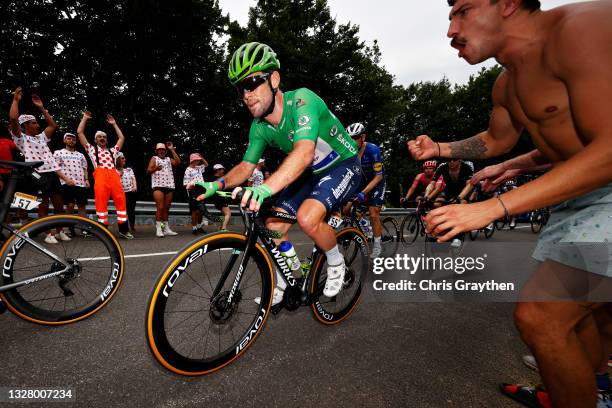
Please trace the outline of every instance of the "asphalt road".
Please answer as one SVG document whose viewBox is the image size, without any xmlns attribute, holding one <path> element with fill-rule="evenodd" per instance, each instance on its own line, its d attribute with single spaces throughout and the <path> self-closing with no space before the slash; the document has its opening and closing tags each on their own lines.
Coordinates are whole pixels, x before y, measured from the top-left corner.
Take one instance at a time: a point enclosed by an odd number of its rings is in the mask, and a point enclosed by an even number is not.
<svg viewBox="0 0 612 408">
<path fill-rule="evenodd" d="M 521 356 L 526 353 L 512 322 L 513 305 L 509 303 L 472 303 L 464 302 L 412 303 L 405 301 L 386 302 L 369 293 L 350 318 L 335 327 L 325 327 L 317 323 L 306 308 L 272 317 L 254 345 L 237 361 L 210 376 L 191 378 L 177 376 L 160 367 L 149 353 L 144 333 L 145 305 L 154 280 L 171 255 L 127 258 L 123 285 L 111 303 L 96 315 L 75 324 L 61 327 L 42 327 L 23 321 L 9 313 L 0 315 L 0 387 L 72 388 L 74 406 L 98 407 L 152 407 L 225 406 L 368 407 L 515 407 L 519 406 L 496 391 L 499 382 L 538 382 L 538 375 L 522 365 Z M 176 251 L 194 238 L 187 229 L 179 229 L 180 236 L 156 239 L 151 228 L 142 228 L 134 241 L 121 241 L 126 255 L 134 255 Z M 497 233 L 494 240 L 534 243 L 535 237 L 528 229 Z M 299 253 L 309 251 L 305 236 L 296 231 L 291 234 Z M 528 255 L 508 253 L 509 260 Z M 27 406 L 46 406 L 42 402 Z"/>
</svg>

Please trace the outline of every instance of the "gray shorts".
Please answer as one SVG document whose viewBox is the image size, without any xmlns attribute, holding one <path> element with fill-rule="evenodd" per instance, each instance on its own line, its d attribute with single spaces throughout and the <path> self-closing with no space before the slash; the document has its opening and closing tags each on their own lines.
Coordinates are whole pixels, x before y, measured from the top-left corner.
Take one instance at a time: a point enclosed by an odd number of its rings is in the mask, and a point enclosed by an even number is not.
<svg viewBox="0 0 612 408">
<path fill-rule="evenodd" d="M 552 260 L 568 266 L 600 275 L 612 277 L 612 183 L 606 186 L 590 192 L 582 196 L 567 201 L 553 207 L 551 216 L 547 224 L 541 232 L 533 257 L 538 261 Z"/>
</svg>

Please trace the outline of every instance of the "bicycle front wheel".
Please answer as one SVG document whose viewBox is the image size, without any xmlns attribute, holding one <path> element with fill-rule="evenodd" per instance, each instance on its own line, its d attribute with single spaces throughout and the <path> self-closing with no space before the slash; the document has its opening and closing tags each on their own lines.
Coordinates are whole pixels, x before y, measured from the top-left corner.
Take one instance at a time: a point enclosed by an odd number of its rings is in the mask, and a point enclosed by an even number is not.
<svg viewBox="0 0 612 408">
<path fill-rule="evenodd" d="M 191 376 L 209 374 L 229 364 L 241 355 L 254 341 L 263 328 L 269 313 L 274 278 L 271 261 L 263 248 L 257 244 L 245 269 L 240 270 L 240 261 L 246 248 L 246 236 L 235 233 L 219 232 L 205 237 L 192 243 L 166 265 L 157 279 L 147 305 L 146 334 L 149 347 L 155 359 L 168 370 L 178 374 Z M 242 276 L 239 286 L 233 287 L 237 274 Z M 213 294 L 218 285 L 220 290 Z"/>
<path fill-rule="evenodd" d="M 340 231 L 336 234 L 338 246 L 345 259 L 347 269 L 344 280 L 343 287 L 339 294 L 331 299 L 323 295 L 323 290 L 327 276 L 325 256 L 320 256 L 313 267 L 311 274 L 310 292 L 311 300 L 311 308 L 316 319 L 320 322 L 327 325 L 337 324 L 348 317 L 353 311 L 360 299 L 368 270 L 368 249 L 366 237 L 356 228 L 347 228 Z M 353 258 L 347 258 L 347 254 Z"/>
<path fill-rule="evenodd" d="M 117 241 L 109 231 L 96 222 L 82 217 L 57 215 L 37 220 L 19 229 L 20 234 L 26 235 L 44 250 L 37 248 L 31 243 L 13 234 L 4 244 L 0 250 L 2 257 L 2 285 L 7 285 L 22 281 L 31 280 L 28 284 L 11 289 L 1 294 L 9 309 L 19 317 L 31 322 L 48 325 L 60 325 L 76 322 L 94 314 L 107 304 L 115 294 L 122 281 L 124 270 L 124 260 L 122 251 Z M 58 240 L 58 244 L 49 244 L 44 241 L 48 233 L 60 233 L 72 236 L 66 241 Z M 45 278 L 45 274 L 56 274 Z"/>
</svg>

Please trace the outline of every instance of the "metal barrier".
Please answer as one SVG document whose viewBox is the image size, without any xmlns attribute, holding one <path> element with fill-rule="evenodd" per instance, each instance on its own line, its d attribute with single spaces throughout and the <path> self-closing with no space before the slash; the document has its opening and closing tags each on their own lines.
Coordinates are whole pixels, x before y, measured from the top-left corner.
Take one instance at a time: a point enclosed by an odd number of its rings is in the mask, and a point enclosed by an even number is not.
<svg viewBox="0 0 612 408">
<path fill-rule="evenodd" d="M 155 202 L 151 201 L 136 201 L 136 213 L 137 219 L 136 224 L 152 224 L 156 221 L 150 217 L 155 215 Z M 186 220 L 191 216 L 188 203 L 174 202 L 170 208 L 170 215 L 174 220 L 173 224 L 184 225 L 191 221 Z M 385 208 L 381 211 L 381 215 L 388 216 L 403 216 L 409 214 L 414 213 L 415 208 Z M 95 201 L 90 198 L 87 202 L 87 214 L 96 214 Z M 109 216 L 114 218 L 115 212 L 115 205 L 111 199 L 108 203 Z M 236 217 L 240 212 L 237 205 L 229 205 L 232 217 Z M 212 204 L 206 205 L 211 214 L 218 215 L 222 213 Z"/>
</svg>

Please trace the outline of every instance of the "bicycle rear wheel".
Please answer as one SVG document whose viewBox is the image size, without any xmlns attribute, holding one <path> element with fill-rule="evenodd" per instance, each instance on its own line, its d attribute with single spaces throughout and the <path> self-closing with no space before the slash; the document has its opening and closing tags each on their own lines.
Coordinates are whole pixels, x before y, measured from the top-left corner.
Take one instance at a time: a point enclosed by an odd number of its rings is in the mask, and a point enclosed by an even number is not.
<svg viewBox="0 0 612 408">
<path fill-rule="evenodd" d="M 219 232 L 205 237 L 192 243 L 168 263 L 157 278 L 147 305 L 146 332 L 148 346 L 156 360 L 167 369 L 178 374 L 191 376 L 208 374 L 222 368 L 236 359 L 252 344 L 262 329 L 268 316 L 272 297 L 273 278 L 272 265 L 266 251 L 257 243 L 245 270 L 240 270 L 240 261 L 246 247 L 246 236 L 235 233 Z M 229 273 L 218 294 L 213 297 L 213 292 L 220 281 L 226 268 Z M 234 281 L 238 273 L 243 273 L 240 287 L 233 288 Z M 227 301 L 233 295 L 232 306 L 228 308 Z M 253 300 L 257 297 L 261 298 L 259 304 Z"/>
<path fill-rule="evenodd" d="M 320 256 L 313 267 L 310 278 L 311 308 L 316 319 L 320 322 L 327 325 L 337 324 L 348 317 L 353 311 L 360 299 L 368 270 L 368 250 L 366 238 L 357 228 L 347 228 L 339 231 L 336 235 L 339 248 L 345 258 L 347 270 L 344 281 L 343 288 L 337 296 L 330 298 L 323 295 L 323 290 L 327 276 L 326 263 L 326 256 Z M 346 253 L 352 254 L 356 253 L 350 263 Z"/>
<path fill-rule="evenodd" d="M 483 229 L 484 234 L 486 239 L 490 239 L 493 235 L 495 231 L 496 228 L 495 223 L 492 223 L 492 224 L 485 226 Z"/>
<path fill-rule="evenodd" d="M 386 218 L 382 220 L 382 234 L 381 236 L 382 252 L 381 256 L 391 256 L 398 252 L 397 251 L 399 244 L 399 228 L 394 218 L 390 217 L 386 217 Z"/>
<path fill-rule="evenodd" d="M 64 273 L 44 279 L 40 275 L 58 272 L 67 267 L 16 235 L 11 236 L 1 248 L 3 270 L 1 284 L 6 285 L 29 279 L 38 279 L 29 284 L 12 289 L 0 294 L 11 311 L 19 317 L 31 322 L 48 325 L 59 325 L 71 323 L 81 320 L 95 313 L 107 304 L 116 292 L 122 281 L 124 270 L 123 254 L 117 241 L 109 231 L 98 223 L 82 217 L 57 215 L 37 220 L 19 229 L 20 234 L 24 234 L 66 263 L 69 267 Z M 60 241 L 56 244 L 46 244 L 44 240 L 48 231 L 63 231 L 67 234 L 71 231 L 73 235 L 70 241 Z"/>
<path fill-rule="evenodd" d="M 405 245 L 412 245 L 416 240 L 420 232 L 420 228 L 417 214 L 411 214 L 404 217 L 400 227 L 400 241 Z"/>
<path fill-rule="evenodd" d="M 536 210 L 534 211 L 533 211 L 530 217 L 531 231 L 534 233 L 539 233 L 541 230 L 544 224 L 544 215 L 542 211 L 543 210 Z"/>
<path fill-rule="evenodd" d="M 478 229 L 474 230 L 469 231 L 469 237 L 472 241 L 476 240 L 479 234 L 480 230 Z"/>
</svg>

